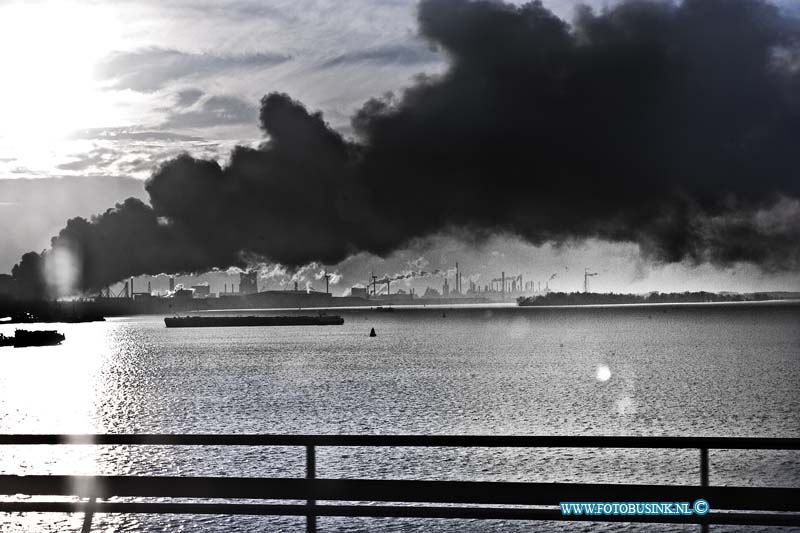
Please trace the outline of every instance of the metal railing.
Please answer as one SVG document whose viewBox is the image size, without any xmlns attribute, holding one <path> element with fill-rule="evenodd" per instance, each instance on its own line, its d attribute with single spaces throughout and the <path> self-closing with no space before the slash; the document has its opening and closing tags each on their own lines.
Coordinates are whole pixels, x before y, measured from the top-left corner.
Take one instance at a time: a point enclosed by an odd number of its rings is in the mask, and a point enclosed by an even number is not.
<svg viewBox="0 0 800 533">
<path fill-rule="evenodd" d="M 709 482 L 709 450 L 800 450 L 800 438 L 492 436 L 387 435 L 138 434 L 58 435 L 52 434 L 0 435 L 0 445 L 160 445 L 183 446 L 294 446 L 306 449 L 306 478 L 277 478 L 129 476 L 0 475 L 0 495 L 77 496 L 85 501 L 0 501 L 0 512 L 84 512 L 83 532 L 89 532 L 94 513 L 208 514 L 296 516 L 306 517 L 307 531 L 316 531 L 316 521 L 319 516 L 488 519 L 699 524 L 705 532 L 710 524 L 800 526 L 800 488 L 711 486 Z M 316 477 L 316 450 L 320 447 L 437 447 L 460 448 L 573 448 L 698 449 L 700 465 L 700 485 L 666 485 L 341 479 L 320 479 Z M 562 515 L 558 505 L 562 501 L 692 501 L 705 498 L 713 510 L 705 515 L 680 516 Z M 132 501 L 99 501 L 114 497 L 192 499 L 305 500 L 306 504 L 142 502 Z M 392 505 L 322 504 L 317 502 L 392 502 Z"/>
</svg>

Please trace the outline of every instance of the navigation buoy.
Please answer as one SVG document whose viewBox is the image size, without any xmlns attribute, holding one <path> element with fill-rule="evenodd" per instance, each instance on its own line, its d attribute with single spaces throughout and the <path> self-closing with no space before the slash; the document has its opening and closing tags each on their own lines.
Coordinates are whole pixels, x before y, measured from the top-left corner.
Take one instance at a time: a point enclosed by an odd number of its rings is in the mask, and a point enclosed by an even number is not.
<svg viewBox="0 0 800 533">
<path fill-rule="evenodd" d="M 371 337 L 375 337 L 377 336 L 374 328 L 371 328 L 371 330 L 369 336 Z"/>
</svg>

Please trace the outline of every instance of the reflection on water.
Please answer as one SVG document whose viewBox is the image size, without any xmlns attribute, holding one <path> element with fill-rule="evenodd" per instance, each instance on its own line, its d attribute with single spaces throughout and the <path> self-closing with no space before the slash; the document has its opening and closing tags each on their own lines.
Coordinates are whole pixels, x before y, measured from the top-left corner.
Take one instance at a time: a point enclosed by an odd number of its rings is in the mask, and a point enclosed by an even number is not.
<svg viewBox="0 0 800 533">
<path fill-rule="evenodd" d="M 800 436 L 800 312 L 797 307 L 748 309 L 594 310 L 482 310 L 406 313 L 348 313 L 343 327 L 310 327 L 166 329 L 160 317 L 115 318 L 104 323 L 56 325 L 68 337 L 62 346 L 0 350 L 0 432 L 217 432 L 514 434 Z M 318 476 L 341 477 L 676 483 L 696 483 L 700 473 L 695 451 L 638 452 L 634 450 L 508 450 L 324 449 L 319 450 Z M 300 449 L 121 447 L 6 447 L 0 455 L 0 469 L 5 473 L 57 473 L 255 475 L 303 476 L 303 453 Z M 800 479 L 797 452 L 712 452 L 712 484 L 798 485 Z M 97 530 L 207 531 L 302 530 L 302 520 L 269 518 L 97 516 Z M 575 525 L 325 519 L 321 531 L 387 530 L 428 531 L 582 530 Z M 79 529 L 80 517 L 38 515 L 0 518 L 2 531 L 54 531 Z M 0 333 L 13 333 L 13 326 L 0 326 Z M 379 336 L 367 336 L 373 326 Z"/>
<path fill-rule="evenodd" d="M 34 330 L 57 329 L 66 335 L 65 341 L 59 346 L 16 348 L 0 348 L 0 363 L 2 370 L 0 377 L 0 405 L 10 407 L 3 410 L 2 429 L 20 432 L 58 432 L 65 431 L 90 432 L 95 428 L 93 412 L 97 397 L 106 393 L 102 380 L 98 379 L 106 358 L 110 352 L 109 332 L 114 327 L 108 323 L 91 324 L 23 325 L 25 329 Z M 0 326 L 0 333 L 13 336 L 14 326 Z"/>
</svg>

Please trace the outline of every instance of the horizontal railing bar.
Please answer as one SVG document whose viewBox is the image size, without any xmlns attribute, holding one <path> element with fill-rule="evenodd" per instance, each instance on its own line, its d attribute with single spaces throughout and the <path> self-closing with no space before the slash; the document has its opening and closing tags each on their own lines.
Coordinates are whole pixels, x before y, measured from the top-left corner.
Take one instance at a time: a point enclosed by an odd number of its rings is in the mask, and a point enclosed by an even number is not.
<svg viewBox="0 0 800 533">
<path fill-rule="evenodd" d="M 676 485 L 598 484 L 505 482 L 336 479 L 143 476 L 61 476 L 57 475 L 25 476 L 2 475 L 0 479 L 0 494 L 10 495 L 21 494 L 36 496 L 127 497 L 157 497 L 180 498 L 356 501 L 384 501 L 414 503 L 428 503 L 524 505 L 557 505 L 563 501 L 693 501 L 699 499 L 708 500 L 714 509 L 766 511 L 800 512 L 800 488 L 752 487 L 708 487 Z"/>
<path fill-rule="evenodd" d="M 304 505 L 176 503 L 122 502 L 96 502 L 94 506 L 95 513 L 156 514 L 283 516 L 316 516 L 339 517 L 477 519 L 572 521 L 649 523 L 703 523 L 723 525 L 800 526 L 800 515 L 792 515 L 768 513 L 724 513 L 712 512 L 703 516 L 614 516 L 562 515 L 559 509 L 533 509 L 482 507 L 444 507 L 345 505 L 317 505 L 312 511 Z M 54 512 L 59 513 L 84 512 L 89 509 L 85 502 L 0 502 L 0 512 Z"/>
<path fill-rule="evenodd" d="M 0 434 L 0 445 L 194 445 L 215 446 L 303 446 L 402 447 L 514 447 L 599 448 L 728 449 L 772 449 L 795 450 L 800 449 L 800 438 L 722 437 L 662 437 L 640 436 L 531 436 L 509 435 L 293 435 L 271 434 L 26 434 Z"/>
</svg>

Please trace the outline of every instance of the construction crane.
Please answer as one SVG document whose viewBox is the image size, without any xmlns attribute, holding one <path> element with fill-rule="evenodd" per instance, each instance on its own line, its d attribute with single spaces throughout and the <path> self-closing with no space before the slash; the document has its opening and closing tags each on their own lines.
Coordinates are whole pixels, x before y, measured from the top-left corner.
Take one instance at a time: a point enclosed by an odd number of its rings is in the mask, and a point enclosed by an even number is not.
<svg viewBox="0 0 800 533">
<path fill-rule="evenodd" d="M 388 294 L 388 290 L 387 285 L 379 285 L 377 289 L 377 295 L 383 295 L 385 290 L 386 292 L 387 290 L 386 294 Z"/>
<path fill-rule="evenodd" d="M 596 276 L 599 274 L 596 272 L 589 272 L 589 268 L 585 268 L 584 275 L 584 293 L 588 293 L 588 278 L 591 277 Z"/>
<path fill-rule="evenodd" d="M 123 285 L 118 292 L 113 291 L 109 286 L 107 286 L 101 290 L 99 296 L 102 298 L 128 298 L 128 290 L 129 292 L 128 282 L 126 281 Z"/>
</svg>

